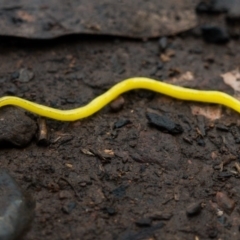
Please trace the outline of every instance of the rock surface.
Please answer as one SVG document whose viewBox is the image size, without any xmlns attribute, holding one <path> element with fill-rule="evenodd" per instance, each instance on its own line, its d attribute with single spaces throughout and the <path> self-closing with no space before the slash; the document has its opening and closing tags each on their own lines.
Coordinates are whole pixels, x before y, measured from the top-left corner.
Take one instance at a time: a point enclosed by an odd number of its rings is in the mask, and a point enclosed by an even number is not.
<svg viewBox="0 0 240 240">
<path fill-rule="evenodd" d="M 21 110 L 19 108 L 13 107 L 5 107 L 0 109 L 0 144 L 10 143 L 11 144 L 20 147 L 26 146 L 32 139 L 37 129 L 36 123 Z"/>
<path fill-rule="evenodd" d="M 22 191 L 13 178 L 4 170 L 0 170 L 0 240 L 11 240 L 18 239 L 26 231 L 30 224 L 33 218 L 34 208 L 35 204 L 33 200 L 29 196 L 22 192 Z"/>
</svg>

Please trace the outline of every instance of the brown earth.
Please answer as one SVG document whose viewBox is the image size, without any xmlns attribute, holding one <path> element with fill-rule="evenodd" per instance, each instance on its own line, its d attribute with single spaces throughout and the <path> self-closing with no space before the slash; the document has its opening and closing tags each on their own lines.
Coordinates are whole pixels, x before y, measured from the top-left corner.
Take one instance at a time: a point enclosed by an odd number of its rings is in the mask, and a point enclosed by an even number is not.
<svg viewBox="0 0 240 240">
<path fill-rule="evenodd" d="M 136 90 L 123 95 L 125 102 L 122 110 L 114 113 L 108 106 L 89 118 L 70 123 L 47 120 L 47 127 L 49 135 L 49 144 L 45 146 L 37 143 L 37 131 L 34 137 L 26 147 L 17 147 L 7 144 L 2 145 L 0 152 L 0 167 L 7 169 L 23 189 L 28 191 L 36 202 L 35 216 L 28 234 L 22 238 L 26 240 L 35 239 L 110 239 L 128 240 L 150 239 L 239 239 L 240 213 L 239 199 L 240 195 L 239 178 L 239 145 L 240 141 L 239 114 L 220 106 L 179 101 L 158 94 L 143 90 Z M 83 105 L 123 79 L 134 76 L 146 76 L 185 86 L 201 89 L 221 90 L 233 95 L 235 91 L 223 82 L 221 75 L 239 67 L 240 46 L 238 40 L 232 40 L 226 45 L 205 44 L 196 34 L 188 33 L 168 38 L 167 50 L 160 52 L 158 40 L 141 41 L 115 37 L 73 36 L 47 41 L 35 41 L 1 37 L 0 54 L 0 96 L 11 94 L 61 109 L 69 109 Z M 149 125 L 146 115 L 149 111 L 167 117 L 173 122 L 181 125 L 184 133 L 173 135 L 159 130 Z M 19 72 L 27 69 L 32 77 L 20 79 Z M 129 119 L 128 124 L 118 128 L 113 127 L 125 121 Z M 38 117 L 26 113 L 37 124 Z M 12 125 L 1 130 L 10 131 Z M 200 112 L 206 116 L 196 114 Z"/>
</svg>

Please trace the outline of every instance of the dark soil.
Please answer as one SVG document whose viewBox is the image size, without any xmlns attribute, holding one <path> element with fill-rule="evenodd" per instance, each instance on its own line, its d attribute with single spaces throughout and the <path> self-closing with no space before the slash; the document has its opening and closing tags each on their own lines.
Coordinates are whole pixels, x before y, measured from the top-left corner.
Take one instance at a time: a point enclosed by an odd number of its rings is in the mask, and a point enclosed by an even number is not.
<svg viewBox="0 0 240 240">
<path fill-rule="evenodd" d="M 239 178 L 239 146 L 240 140 L 239 117 L 237 113 L 223 107 L 179 101 L 162 95 L 143 90 L 135 90 L 123 95 L 125 101 L 123 109 L 115 112 L 108 106 L 89 118 L 69 123 L 47 120 L 49 142 L 47 146 L 38 144 L 38 132 L 26 147 L 18 147 L 3 143 L 0 152 L 0 167 L 7 169 L 23 189 L 29 192 L 36 202 L 35 215 L 32 225 L 24 240 L 91 239 L 117 239 L 121 240 L 158 239 L 239 239 L 240 217 L 240 208 L 238 204 L 240 195 Z M 232 40 L 224 45 L 216 45 L 205 43 L 195 32 L 168 37 L 166 51 L 160 52 L 159 39 L 145 41 L 111 37 L 73 36 L 47 41 L 34 41 L 12 38 L 1 38 L 0 49 L 0 96 L 12 94 L 47 105 L 63 109 L 71 109 L 85 104 L 118 82 L 128 77 L 139 76 L 146 76 L 189 87 L 220 90 L 233 95 L 235 91 L 223 82 L 221 75 L 238 67 L 240 59 L 240 46 L 238 40 Z M 149 124 L 148 115 L 167 120 L 184 130 L 174 134 L 168 129 Z M 193 114 L 193 105 L 203 109 L 218 109 L 222 114 L 219 120 L 211 120 L 201 115 Z M 190 81 L 180 77 L 188 71 L 195 77 Z M 39 117 L 26 113 L 37 124 Z M 28 71 L 24 77 L 18 77 L 22 70 Z M 169 61 L 160 61 L 168 55 Z"/>
</svg>

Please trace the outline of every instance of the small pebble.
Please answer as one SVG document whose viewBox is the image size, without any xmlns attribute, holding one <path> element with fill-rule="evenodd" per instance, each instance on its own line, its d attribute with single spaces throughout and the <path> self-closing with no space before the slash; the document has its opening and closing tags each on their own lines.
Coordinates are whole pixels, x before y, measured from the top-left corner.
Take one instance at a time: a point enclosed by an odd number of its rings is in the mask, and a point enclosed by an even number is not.
<svg viewBox="0 0 240 240">
<path fill-rule="evenodd" d="M 59 199 L 65 199 L 73 197 L 72 196 L 71 192 L 67 190 L 63 190 L 59 192 Z"/>
<path fill-rule="evenodd" d="M 112 216 L 116 214 L 116 210 L 114 208 L 108 207 L 107 209 L 106 207 L 107 213 L 111 216 Z"/>
<path fill-rule="evenodd" d="M 200 201 L 193 203 L 189 205 L 188 206 L 186 210 L 186 212 L 188 216 L 194 216 L 200 213 L 202 209 L 201 205 L 201 201 Z"/>
<path fill-rule="evenodd" d="M 182 177 L 182 179 L 188 179 L 189 178 L 187 174 L 184 173 Z"/>
<path fill-rule="evenodd" d="M 210 43 L 219 43 L 217 44 L 223 43 L 227 43 L 230 39 L 230 37 L 228 33 L 225 29 L 221 28 L 222 27 L 212 26 L 206 25 L 201 28 L 202 32 L 203 39 L 207 42 Z"/>
<path fill-rule="evenodd" d="M 162 37 L 159 39 L 159 43 L 160 51 L 164 51 L 167 47 L 168 45 L 168 41 L 167 37 Z"/>
<path fill-rule="evenodd" d="M 153 219 L 147 218 L 144 218 L 140 219 L 135 222 L 137 226 L 142 227 L 147 227 L 151 226 L 152 220 Z"/>
<path fill-rule="evenodd" d="M 157 211 L 149 215 L 149 219 L 150 218 L 153 220 L 169 220 L 173 215 L 172 213 L 168 212 L 163 212 Z"/>
<path fill-rule="evenodd" d="M 103 208 L 103 211 L 109 215 L 110 216 L 116 215 L 117 212 L 114 208 L 110 207 L 105 207 L 107 208 Z"/>
<path fill-rule="evenodd" d="M 204 139 L 202 137 L 198 137 L 196 140 L 197 144 L 202 147 L 204 147 L 206 145 Z"/>
<path fill-rule="evenodd" d="M 16 71 L 11 74 L 11 79 L 13 80 L 19 78 L 19 72 Z"/>
<path fill-rule="evenodd" d="M 67 214 L 70 214 L 75 207 L 76 207 L 76 203 L 74 202 L 68 202 L 64 204 L 62 208 L 62 211 Z"/>
<path fill-rule="evenodd" d="M 126 194 L 126 192 L 127 186 L 121 185 L 120 186 L 116 188 L 113 190 L 112 191 L 113 196 L 117 198 L 123 198 Z"/>
<path fill-rule="evenodd" d="M 218 222 L 224 226 L 227 224 L 227 217 L 223 215 L 222 215 L 218 217 Z"/>
<path fill-rule="evenodd" d="M 235 206 L 235 202 L 226 195 L 225 193 L 221 192 L 217 192 L 216 197 L 217 203 L 218 205 L 223 211 L 229 215 L 231 214 Z"/>
<path fill-rule="evenodd" d="M 132 122 L 128 119 L 122 119 L 118 120 L 117 122 L 115 122 L 113 127 L 114 129 L 123 127 L 124 126 Z"/>
<path fill-rule="evenodd" d="M 10 240 L 19 239 L 25 232 L 29 227 L 32 221 L 34 214 L 35 203 L 30 196 L 23 193 L 13 178 L 4 170 L 0 170 L 0 240 Z"/>
<path fill-rule="evenodd" d="M 181 125 L 174 122 L 172 120 L 165 116 L 154 113 L 148 112 L 146 115 L 150 125 L 151 125 L 157 128 L 158 130 L 172 134 L 179 134 L 183 132 L 183 129 Z"/>
<path fill-rule="evenodd" d="M 24 83 L 28 82 L 33 79 L 34 75 L 34 73 L 28 69 L 24 68 L 23 68 L 21 69 L 20 69 L 19 73 L 19 77 L 18 79 L 19 81 Z"/>
<path fill-rule="evenodd" d="M 120 111 L 123 107 L 125 102 L 125 99 L 121 96 L 120 96 L 114 100 L 110 103 L 110 107 L 112 111 L 116 112 Z"/>
</svg>

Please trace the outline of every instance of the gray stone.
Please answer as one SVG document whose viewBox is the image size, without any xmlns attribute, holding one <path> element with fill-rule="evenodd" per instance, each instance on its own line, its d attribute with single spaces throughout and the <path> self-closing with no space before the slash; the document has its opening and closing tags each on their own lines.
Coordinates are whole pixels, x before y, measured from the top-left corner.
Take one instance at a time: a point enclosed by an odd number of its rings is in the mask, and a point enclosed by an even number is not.
<svg viewBox="0 0 240 240">
<path fill-rule="evenodd" d="M 20 69 L 19 74 L 19 79 L 17 79 L 21 82 L 28 82 L 33 79 L 34 75 L 35 74 L 31 71 L 25 68 L 21 68 L 23 69 Z"/>
<path fill-rule="evenodd" d="M 34 214 L 35 203 L 30 196 L 25 193 L 24 194 L 13 178 L 4 170 L 0 170 L 0 240 L 11 240 L 18 239 L 25 233 L 29 226 L 33 218 Z"/>
</svg>

